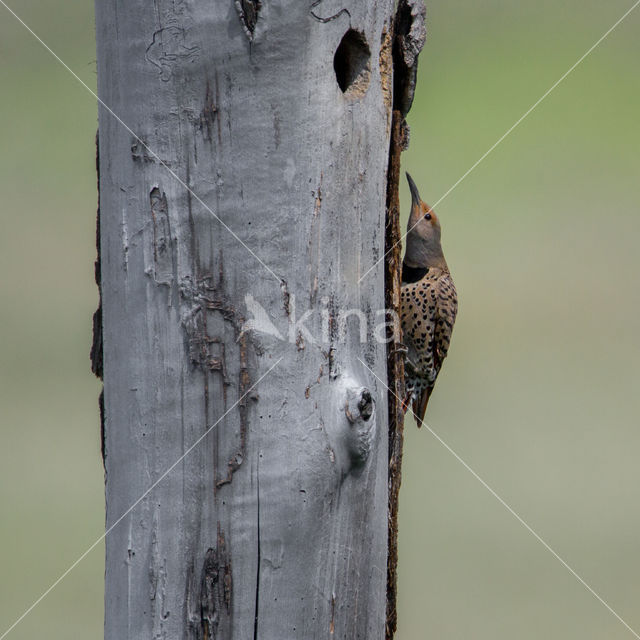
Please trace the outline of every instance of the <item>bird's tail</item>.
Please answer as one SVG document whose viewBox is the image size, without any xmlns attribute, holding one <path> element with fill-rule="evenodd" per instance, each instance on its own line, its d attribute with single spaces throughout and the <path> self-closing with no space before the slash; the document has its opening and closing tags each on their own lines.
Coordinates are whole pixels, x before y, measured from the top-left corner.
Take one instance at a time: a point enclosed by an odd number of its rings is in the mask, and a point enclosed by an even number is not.
<svg viewBox="0 0 640 640">
<path fill-rule="evenodd" d="M 412 404 L 412 411 L 417 424 L 418 428 L 421 428 L 424 418 L 427 406 L 431 392 L 431 388 L 427 387 L 422 393 Z"/>
</svg>

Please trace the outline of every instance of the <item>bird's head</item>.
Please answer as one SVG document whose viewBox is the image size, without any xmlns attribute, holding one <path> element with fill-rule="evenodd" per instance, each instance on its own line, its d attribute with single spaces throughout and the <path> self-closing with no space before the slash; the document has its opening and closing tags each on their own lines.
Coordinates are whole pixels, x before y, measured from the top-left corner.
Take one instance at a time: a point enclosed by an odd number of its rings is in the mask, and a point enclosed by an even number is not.
<svg viewBox="0 0 640 640">
<path fill-rule="evenodd" d="M 417 187 L 411 176 L 406 173 L 412 198 L 411 211 L 407 228 L 407 241 L 404 262 L 413 267 L 446 267 L 441 245 L 441 228 L 440 221 L 431 207 L 421 200 Z"/>
</svg>

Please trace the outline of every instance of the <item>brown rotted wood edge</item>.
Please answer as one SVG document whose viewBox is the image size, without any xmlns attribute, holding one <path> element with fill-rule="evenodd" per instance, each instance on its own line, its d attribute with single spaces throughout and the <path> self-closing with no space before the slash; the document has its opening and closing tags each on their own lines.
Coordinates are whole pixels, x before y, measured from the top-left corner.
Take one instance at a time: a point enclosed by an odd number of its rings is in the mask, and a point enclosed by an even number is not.
<svg viewBox="0 0 640 640">
<path fill-rule="evenodd" d="M 385 250 L 385 292 L 387 309 L 392 310 L 395 324 L 389 331 L 388 357 L 387 368 L 389 424 L 388 513 L 387 601 L 385 639 L 392 640 L 397 627 L 397 605 L 398 513 L 403 444 L 404 413 L 400 402 L 404 395 L 404 355 L 400 348 L 402 344 L 402 336 L 399 318 L 401 286 L 401 243 L 399 193 L 401 154 L 409 145 L 409 131 L 405 119 L 412 105 L 417 79 L 418 56 L 426 41 L 426 10 L 423 0 L 399 0 L 394 18 L 392 32 L 393 88 L 393 109 L 387 177 Z"/>
<path fill-rule="evenodd" d="M 399 194 L 400 162 L 403 140 L 404 119 L 400 111 L 393 111 L 388 172 L 387 181 L 387 202 L 385 244 L 386 260 L 385 265 L 385 276 L 386 302 L 387 309 L 394 311 L 393 317 L 395 325 L 390 331 L 388 347 L 387 374 L 390 392 L 388 396 L 389 426 L 388 513 L 387 601 L 386 610 L 386 639 L 391 640 L 396 630 L 397 620 L 396 598 L 397 592 L 397 550 L 398 528 L 397 521 L 399 492 L 401 481 L 404 417 L 400 400 L 404 394 L 404 354 L 398 349 L 401 345 L 401 330 L 399 323 L 400 289 L 401 285 L 401 244 Z"/>
</svg>

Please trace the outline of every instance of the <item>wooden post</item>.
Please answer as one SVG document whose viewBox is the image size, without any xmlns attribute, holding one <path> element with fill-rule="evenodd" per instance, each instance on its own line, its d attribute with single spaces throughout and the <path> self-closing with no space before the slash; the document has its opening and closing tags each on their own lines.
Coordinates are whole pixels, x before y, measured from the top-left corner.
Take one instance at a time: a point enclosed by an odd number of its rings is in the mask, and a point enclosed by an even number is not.
<svg viewBox="0 0 640 640">
<path fill-rule="evenodd" d="M 374 376 L 387 380 L 386 344 L 378 328 L 385 323 L 385 260 L 359 281 L 384 252 L 393 97 L 393 0 L 370 0 L 352 3 L 249 0 L 215 2 L 200 0 L 108 0 L 96 3 L 99 99 L 100 278 L 102 301 L 95 356 L 104 374 L 104 446 L 107 506 L 105 636 L 109 640 L 128 638 L 384 638 L 386 617 L 389 436 L 387 390 Z"/>
</svg>

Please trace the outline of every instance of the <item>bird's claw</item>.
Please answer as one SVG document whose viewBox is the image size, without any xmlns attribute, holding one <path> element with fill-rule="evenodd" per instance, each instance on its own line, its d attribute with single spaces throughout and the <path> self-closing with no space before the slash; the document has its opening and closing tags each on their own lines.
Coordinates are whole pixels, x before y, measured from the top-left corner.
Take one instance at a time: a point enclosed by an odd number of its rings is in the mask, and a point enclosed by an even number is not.
<svg viewBox="0 0 640 640">
<path fill-rule="evenodd" d="M 390 355 L 396 356 L 399 353 L 407 354 L 408 350 L 407 346 L 401 343 L 395 345 L 393 349 L 390 351 Z"/>
<path fill-rule="evenodd" d="M 405 371 L 412 372 L 416 373 L 417 369 L 417 366 L 412 362 L 410 358 L 406 357 L 405 360 Z"/>
</svg>

